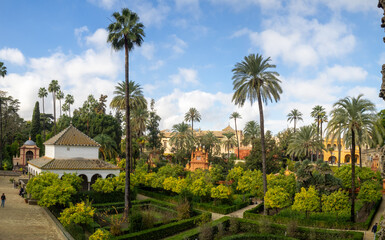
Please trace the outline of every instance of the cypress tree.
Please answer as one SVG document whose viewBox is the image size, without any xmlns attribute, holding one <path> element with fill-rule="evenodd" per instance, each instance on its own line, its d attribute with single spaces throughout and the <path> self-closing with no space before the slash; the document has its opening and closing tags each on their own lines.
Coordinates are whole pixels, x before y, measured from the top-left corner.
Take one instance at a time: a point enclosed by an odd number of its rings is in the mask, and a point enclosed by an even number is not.
<svg viewBox="0 0 385 240">
<path fill-rule="evenodd" d="M 40 118 L 39 102 L 37 101 L 35 104 L 35 105 L 32 118 L 31 128 L 30 132 L 31 138 L 31 140 L 36 141 L 36 135 L 41 133 Z"/>
</svg>

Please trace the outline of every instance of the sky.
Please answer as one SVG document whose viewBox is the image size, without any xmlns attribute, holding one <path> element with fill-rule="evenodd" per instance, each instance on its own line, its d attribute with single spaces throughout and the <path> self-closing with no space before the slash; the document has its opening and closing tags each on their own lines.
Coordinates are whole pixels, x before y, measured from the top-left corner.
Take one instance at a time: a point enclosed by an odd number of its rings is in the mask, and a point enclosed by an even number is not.
<svg viewBox="0 0 385 240">
<path fill-rule="evenodd" d="M 378 111 L 384 109 L 385 102 L 378 97 L 381 81 L 381 65 L 385 63 L 384 30 L 380 28 L 383 11 L 377 8 L 377 0 L 129 0 L 35 0 L 0 0 L 0 61 L 4 62 L 8 72 L 4 79 L 0 79 L 0 89 L 20 100 L 20 116 L 31 121 L 34 104 L 39 100 L 38 91 L 41 86 L 47 88 L 52 79 L 58 80 L 63 92 L 74 96 L 75 102 L 71 109 L 79 108 L 91 93 L 98 99 L 101 94 L 108 95 L 108 105 L 112 99 L 115 86 L 124 79 L 124 51 L 115 52 L 107 42 L 107 26 L 113 21 L 112 14 L 126 7 L 137 13 L 145 27 L 145 38 L 141 47 L 135 47 L 130 54 L 130 79 L 141 85 L 145 97 L 156 101 L 156 109 L 161 118 L 160 129 L 171 129 L 173 125 L 182 122 L 189 108 L 194 107 L 201 113 L 201 121 L 193 125 L 204 130 L 221 130 L 230 124 L 234 129 L 234 122 L 228 118 L 236 110 L 243 117 L 237 121 L 239 128 L 243 128 L 247 121 L 259 120 L 258 105 L 247 102 L 242 108 L 232 102 L 233 89 L 232 70 L 236 64 L 252 53 L 272 58 L 270 64 L 275 64 L 283 91 L 278 102 L 264 105 L 265 129 L 270 130 L 275 134 L 293 125 L 287 121 L 287 115 L 294 107 L 303 113 L 303 121 L 298 126 L 308 125 L 315 121 L 310 116 L 313 107 L 320 104 L 329 112 L 336 101 L 347 96 L 356 97 L 360 94 L 375 103 Z M 53 113 L 52 94 L 45 101 L 45 113 Z"/>
</svg>

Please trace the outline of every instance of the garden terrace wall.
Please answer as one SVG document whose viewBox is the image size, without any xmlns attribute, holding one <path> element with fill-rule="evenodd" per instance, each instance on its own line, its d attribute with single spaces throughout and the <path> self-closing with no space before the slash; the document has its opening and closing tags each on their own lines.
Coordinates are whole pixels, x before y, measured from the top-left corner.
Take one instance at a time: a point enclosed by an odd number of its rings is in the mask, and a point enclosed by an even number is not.
<svg viewBox="0 0 385 240">
<path fill-rule="evenodd" d="M 368 230 L 373 219 L 381 203 L 381 198 L 371 210 L 365 222 L 352 223 L 349 221 L 345 222 L 340 219 L 336 220 L 335 214 L 330 213 L 330 220 L 311 219 L 311 217 L 303 219 L 293 218 L 293 216 L 289 217 L 276 215 L 271 216 L 267 216 L 259 214 L 263 209 L 263 203 L 262 203 L 251 209 L 244 212 L 243 217 L 247 219 L 262 221 L 270 221 L 278 223 L 287 224 L 293 221 L 296 221 L 298 225 L 302 226 L 323 228 L 342 229 Z"/>
</svg>

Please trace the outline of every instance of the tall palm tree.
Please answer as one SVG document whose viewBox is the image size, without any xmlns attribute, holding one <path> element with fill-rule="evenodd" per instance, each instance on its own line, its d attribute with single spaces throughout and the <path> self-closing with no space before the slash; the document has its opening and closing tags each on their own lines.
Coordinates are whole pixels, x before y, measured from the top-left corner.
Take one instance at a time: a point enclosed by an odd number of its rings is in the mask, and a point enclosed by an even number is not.
<svg viewBox="0 0 385 240">
<path fill-rule="evenodd" d="M 186 114 L 185 115 L 184 120 L 187 122 L 191 121 L 191 125 L 192 135 L 194 137 L 193 123 L 194 121 L 199 122 L 200 122 L 201 118 L 201 116 L 199 112 L 196 108 L 190 108 Z"/>
<path fill-rule="evenodd" d="M 63 91 L 59 90 L 56 95 L 56 99 L 59 100 L 60 118 L 62 115 L 62 107 L 61 100 L 64 99 L 64 95 Z"/>
<path fill-rule="evenodd" d="M 144 135 L 144 133 L 146 130 L 146 125 L 149 115 L 147 109 L 141 108 L 137 109 L 135 109 L 132 113 L 131 124 L 134 132 L 136 132 L 136 137 L 140 137 Z"/>
<path fill-rule="evenodd" d="M 42 87 L 39 89 L 38 96 L 38 97 L 42 99 L 43 113 L 44 117 L 45 115 L 45 109 L 44 102 L 44 98 L 48 96 L 48 92 L 47 92 L 46 88 Z M 43 119 L 43 139 L 45 142 L 45 116 Z"/>
<path fill-rule="evenodd" d="M 325 110 L 322 106 L 318 105 L 317 105 L 312 109 L 313 111 L 311 113 L 311 117 L 315 118 L 315 120 L 317 124 L 317 134 L 319 138 L 321 136 L 322 136 L 322 127 L 321 125 L 321 134 L 320 131 L 320 124 L 322 124 L 321 118 L 322 120 L 326 114 Z M 317 160 L 319 159 L 319 155 L 317 150 L 316 154 L 316 158 Z M 322 141 L 322 137 L 320 138 Z"/>
<path fill-rule="evenodd" d="M 2 155 L 3 149 L 2 145 L 3 139 L 3 134 L 2 129 L 3 129 L 2 125 L 3 121 L 2 116 L 2 96 L 0 96 L 0 166 L 2 166 Z M 0 76 L 4 78 L 7 73 L 7 68 L 5 67 L 3 62 L 0 62 Z"/>
<path fill-rule="evenodd" d="M 72 95 L 68 94 L 67 94 L 65 98 L 65 104 L 69 105 L 68 106 L 68 109 L 69 117 L 71 117 L 71 112 L 70 107 L 73 103 L 74 105 L 74 97 Z"/>
<path fill-rule="evenodd" d="M 59 90 L 60 92 L 60 87 L 58 81 L 59 80 L 52 80 L 48 88 L 48 92 L 52 93 L 53 99 L 53 104 L 54 122 L 54 134 L 56 134 L 56 94 Z"/>
<path fill-rule="evenodd" d="M 109 135 L 105 134 L 99 134 L 93 139 L 100 144 L 100 146 L 99 150 L 103 157 L 103 160 L 111 159 L 115 157 L 117 153 L 117 147 L 116 143 Z"/>
<path fill-rule="evenodd" d="M 278 78 L 279 74 L 274 71 L 269 71 L 269 69 L 277 67 L 274 65 L 269 63 L 271 60 L 269 56 L 266 60 L 260 55 L 251 54 L 245 58 L 241 63 L 236 63 L 235 68 L 232 69 L 233 74 L 233 88 L 235 91 L 233 95 L 232 101 L 239 106 L 243 106 L 247 99 L 252 104 L 257 101 L 259 110 L 260 119 L 262 162 L 264 196 L 267 190 L 266 167 L 266 159 L 264 123 L 263 107 L 262 103 L 267 104 L 268 101 L 273 101 L 277 102 L 280 98 L 282 91 L 280 84 L 281 81 Z M 264 213 L 267 214 L 267 209 L 264 207 Z"/>
<path fill-rule="evenodd" d="M 296 127 L 297 121 L 303 121 L 303 117 L 302 119 L 303 114 L 299 111 L 297 109 L 293 109 L 287 116 L 287 122 L 288 120 L 291 124 L 291 122 L 294 121 L 294 135 L 296 132 Z"/>
<path fill-rule="evenodd" d="M 260 128 L 259 124 L 255 121 L 248 121 L 245 125 L 244 130 L 243 128 L 244 133 L 244 137 L 242 141 L 242 144 L 245 145 L 252 144 L 252 148 L 254 148 L 256 143 L 256 141 L 260 136 Z"/>
<path fill-rule="evenodd" d="M 226 132 L 222 134 L 227 138 L 223 141 L 223 146 L 224 144 L 225 148 L 228 152 L 228 161 L 230 158 L 230 149 L 234 144 L 235 146 L 236 142 L 234 138 L 234 135 L 236 135 L 232 132 Z"/>
<path fill-rule="evenodd" d="M 340 131 L 343 136 L 345 142 L 348 142 L 352 145 L 350 146 L 351 152 L 352 179 L 351 192 L 351 221 L 355 223 L 355 167 L 356 159 L 355 155 L 357 135 L 364 129 L 372 128 L 376 121 L 377 116 L 375 112 L 375 105 L 371 101 L 362 98 L 362 93 L 357 98 L 351 97 L 346 97 L 340 100 L 333 105 L 332 117 L 327 126 L 329 132 L 335 132 Z"/>
<path fill-rule="evenodd" d="M 234 119 L 235 125 L 235 129 L 237 141 L 238 153 L 238 160 L 240 157 L 239 150 L 240 146 L 238 133 L 237 128 L 237 124 L 236 119 L 242 119 L 241 115 L 237 112 L 233 112 L 230 116 L 230 119 Z"/>
<path fill-rule="evenodd" d="M 307 125 L 309 126 L 304 126 L 299 129 L 299 130 L 290 141 L 288 146 L 288 150 L 287 153 L 292 156 L 301 157 L 305 156 L 306 158 L 310 158 L 310 153 L 316 151 L 320 151 L 323 149 L 323 145 L 321 140 L 319 139 L 317 135 L 316 130 L 312 125 Z"/>
<path fill-rule="evenodd" d="M 216 155 L 220 153 L 220 147 L 221 143 L 219 139 L 215 136 L 213 132 L 210 131 L 205 134 L 198 139 L 200 145 L 205 147 L 208 153 L 210 159 L 213 155 Z"/>
<path fill-rule="evenodd" d="M 144 25 L 139 22 L 139 16 L 127 8 L 123 8 L 121 13 L 117 12 L 113 13 L 114 22 L 108 26 L 108 35 L 107 42 L 111 43 L 113 49 L 118 50 L 125 49 L 125 96 L 125 104 L 126 138 L 126 164 L 125 171 L 126 169 L 125 188 L 125 200 L 124 219 L 128 219 L 129 211 L 131 207 L 130 194 L 130 173 L 131 165 L 130 167 L 131 151 L 131 144 L 130 117 L 129 80 L 129 52 L 136 46 L 141 46 L 145 35 L 144 30 Z"/>
<path fill-rule="evenodd" d="M 129 98 L 130 110 L 141 109 L 147 109 L 147 102 L 143 95 L 143 92 L 141 86 L 133 81 L 129 81 Z M 121 110 L 126 111 L 125 96 L 126 86 L 125 82 L 120 82 L 116 87 L 115 85 L 115 89 L 114 93 L 115 95 L 110 104 L 110 107 L 119 110 Z"/>
</svg>

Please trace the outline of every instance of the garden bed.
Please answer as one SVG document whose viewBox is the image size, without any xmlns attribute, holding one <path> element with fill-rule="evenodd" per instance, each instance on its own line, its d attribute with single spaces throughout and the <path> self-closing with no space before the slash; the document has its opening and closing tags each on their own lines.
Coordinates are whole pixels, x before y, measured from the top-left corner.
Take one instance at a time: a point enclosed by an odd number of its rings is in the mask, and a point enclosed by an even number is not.
<svg viewBox="0 0 385 240">
<path fill-rule="evenodd" d="M 293 221 L 296 221 L 298 225 L 312 227 L 324 228 L 345 229 L 368 230 L 370 226 L 371 222 L 375 215 L 381 202 L 381 198 L 374 206 L 368 214 L 366 219 L 359 219 L 362 221 L 354 223 L 350 222 L 350 213 L 342 214 L 336 218 L 336 215 L 332 213 L 321 212 L 311 213 L 306 219 L 306 214 L 303 212 L 292 211 L 290 207 L 282 210 L 278 213 L 274 215 L 269 215 L 267 216 L 263 215 L 263 202 L 254 208 L 249 210 L 245 211 L 243 217 L 247 219 L 258 220 L 269 220 L 278 223 L 287 224 Z M 356 204 L 357 208 L 360 209 L 364 206 L 361 204 Z"/>
</svg>

